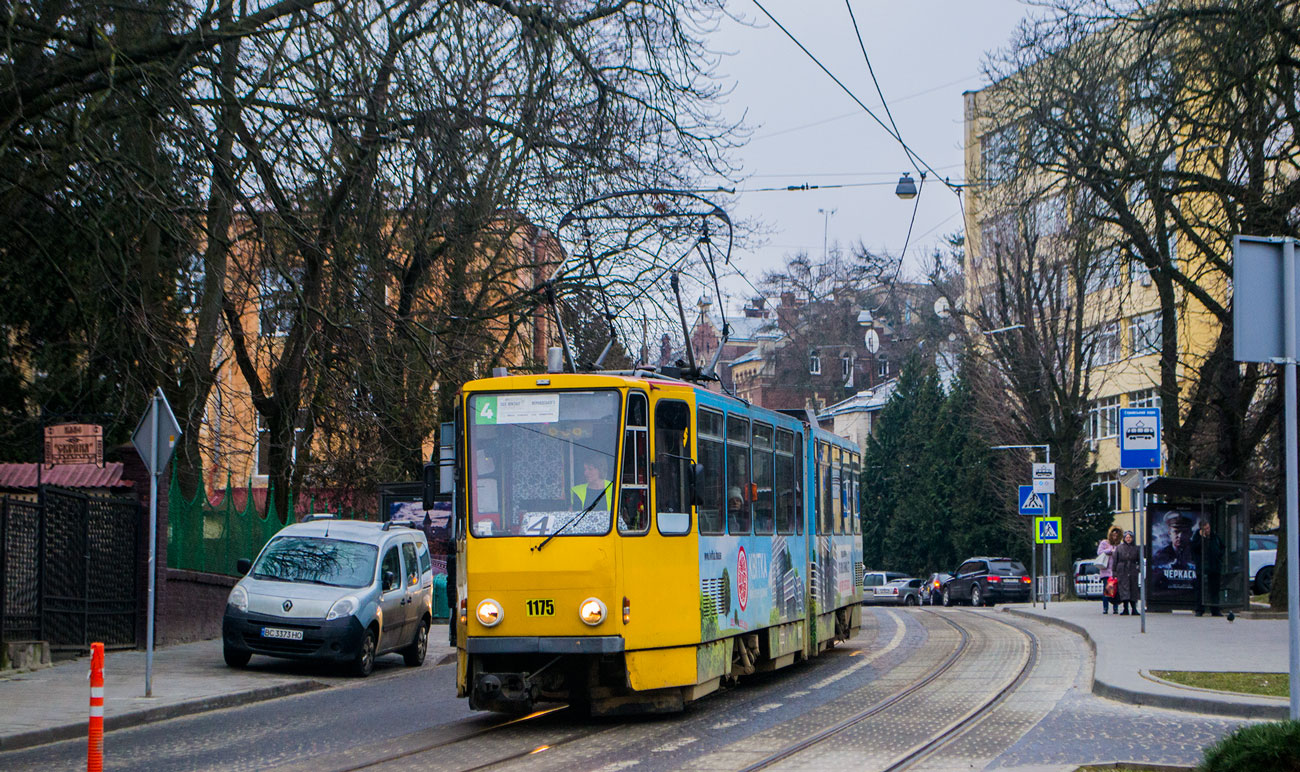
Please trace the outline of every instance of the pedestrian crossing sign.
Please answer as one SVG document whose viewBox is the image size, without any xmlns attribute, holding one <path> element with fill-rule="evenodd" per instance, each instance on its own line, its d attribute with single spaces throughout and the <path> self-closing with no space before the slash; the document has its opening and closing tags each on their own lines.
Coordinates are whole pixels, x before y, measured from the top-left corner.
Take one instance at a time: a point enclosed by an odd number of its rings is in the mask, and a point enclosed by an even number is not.
<svg viewBox="0 0 1300 772">
<path fill-rule="evenodd" d="M 1062 526 L 1060 517 L 1037 517 L 1035 520 L 1035 541 L 1039 544 L 1058 544 L 1062 542 Z"/>
<path fill-rule="evenodd" d="M 1034 491 L 1032 485 L 1026 485 L 1024 486 L 1019 486 L 1019 506 L 1018 510 L 1021 515 L 1047 515 L 1046 507 L 1045 495 Z"/>
</svg>

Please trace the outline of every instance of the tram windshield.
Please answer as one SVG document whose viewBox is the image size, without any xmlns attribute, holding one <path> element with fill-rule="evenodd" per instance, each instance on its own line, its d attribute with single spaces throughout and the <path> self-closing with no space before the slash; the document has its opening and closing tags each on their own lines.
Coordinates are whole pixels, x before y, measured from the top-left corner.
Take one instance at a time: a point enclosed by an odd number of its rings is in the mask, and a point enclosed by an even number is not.
<svg viewBox="0 0 1300 772">
<path fill-rule="evenodd" d="M 469 398 L 468 426 L 470 531 L 475 537 L 600 535 L 610 531 L 614 498 L 613 476 L 620 425 L 620 398 L 617 391 L 538 392 L 475 394 Z"/>
</svg>

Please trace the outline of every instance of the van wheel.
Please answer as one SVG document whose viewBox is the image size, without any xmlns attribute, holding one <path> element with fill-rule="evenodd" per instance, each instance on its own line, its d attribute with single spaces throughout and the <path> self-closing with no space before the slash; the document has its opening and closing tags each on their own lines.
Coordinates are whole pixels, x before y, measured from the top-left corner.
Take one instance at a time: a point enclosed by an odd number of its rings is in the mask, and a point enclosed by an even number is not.
<svg viewBox="0 0 1300 772">
<path fill-rule="evenodd" d="M 402 652 L 405 664 L 411 667 L 421 666 L 425 660 L 428 646 L 428 636 L 429 626 L 428 622 L 422 620 L 417 629 L 415 640 L 407 647 Z"/>
<path fill-rule="evenodd" d="M 229 646 L 223 646 L 223 655 L 225 663 L 230 667 L 235 668 L 243 668 L 248 664 L 251 658 L 251 652 L 243 650 L 236 649 Z"/>
<path fill-rule="evenodd" d="M 352 664 L 352 674 L 358 677 L 368 677 L 373 671 L 377 643 L 377 637 L 374 629 L 368 629 L 359 650 Z"/>
</svg>

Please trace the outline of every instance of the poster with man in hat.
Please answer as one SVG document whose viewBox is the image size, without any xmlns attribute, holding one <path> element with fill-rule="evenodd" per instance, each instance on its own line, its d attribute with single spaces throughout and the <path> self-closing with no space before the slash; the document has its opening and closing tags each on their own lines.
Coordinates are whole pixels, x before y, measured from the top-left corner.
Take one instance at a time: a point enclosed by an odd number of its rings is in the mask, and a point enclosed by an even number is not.
<svg viewBox="0 0 1300 772">
<path fill-rule="evenodd" d="M 1197 604 L 1197 587 L 1198 567 L 1195 553 L 1191 548 L 1192 527 L 1203 514 L 1197 509 L 1181 506 L 1154 504 L 1148 507 L 1148 543 L 1152 551 L 1148 566 L 1148 600 L 1154 604 L 1192 608 Z"/>
</svg>

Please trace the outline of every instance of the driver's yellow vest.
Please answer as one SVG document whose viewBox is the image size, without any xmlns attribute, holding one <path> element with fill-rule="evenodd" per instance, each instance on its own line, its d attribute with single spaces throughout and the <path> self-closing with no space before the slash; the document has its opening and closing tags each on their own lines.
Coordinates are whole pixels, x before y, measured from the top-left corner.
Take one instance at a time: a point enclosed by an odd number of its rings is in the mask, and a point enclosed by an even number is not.
<svg viewBox="0 0 1300 772">
<path fill-rule="evenodd" d="M 575 500 L 575 508 L 584 509 L 588 506 L 593 505 L 593 500 L 588 499 L 588 484 L 583 483 L 578 485 L 572 486 L 571 490 Z M 612 482 L 607 480 L 604 484 L 604 491 L 605 495 L 603 500 L 598 508 L 609 509 L 612 495 Z M 594 487 L 592 491 L 593 496 L 599 495 L 600 487 Z"/>
</svg>

